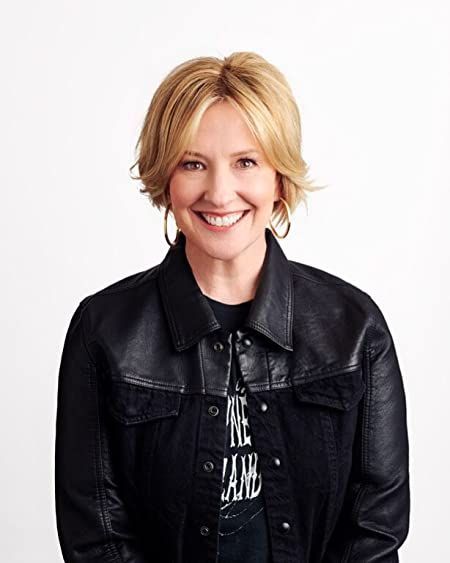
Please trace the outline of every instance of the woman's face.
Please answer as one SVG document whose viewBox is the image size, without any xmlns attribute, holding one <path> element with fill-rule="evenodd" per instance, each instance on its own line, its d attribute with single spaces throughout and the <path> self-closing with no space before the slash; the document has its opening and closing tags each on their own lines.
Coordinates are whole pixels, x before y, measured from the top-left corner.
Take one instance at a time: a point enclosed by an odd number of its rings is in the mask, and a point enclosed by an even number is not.
<svg viewBox="0 0 450 563">
<path fill-rule="evenodd" d="M 227 102 L 219 102 L 208 108 L 201 121 L 196 137 L 171 176 L 169 189 L 173 212 L 178 226 L 186 237 L 186 245 L 194 245 L 196 251 L 221 260 L 229 260 L 235 258 L 256 242 L 265 241 L 264 232 L 272 213 L 274 203 L 281 196 L 281 186 L 278 174 L 265 160 L 260 146 L 254 139 L 245 122 L 235 108 Z"/>
</svg>

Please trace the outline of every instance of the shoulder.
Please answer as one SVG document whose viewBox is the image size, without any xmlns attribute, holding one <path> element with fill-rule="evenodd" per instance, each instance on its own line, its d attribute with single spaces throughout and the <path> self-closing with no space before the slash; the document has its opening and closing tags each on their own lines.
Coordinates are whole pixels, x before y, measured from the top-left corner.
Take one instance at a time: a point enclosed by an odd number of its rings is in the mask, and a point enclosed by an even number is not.
<svg viewBox="0 0 450 563">
<path fill-rule="evenodd" d="M 291 268 L 292 275 L 295 277 L 299 277 L 314 284 L 339 285 L 351 286 L 359 291 L 363 291 L 348 281 L 330 272 L 308 264 L 292 260 L 288 260 Z"/>
<path fill-rule="evenodd" d="M 78 305 L 77 309 L 82 313 L 85 309 L 89 309 L 93 311 L 98 311 L 102 309 L 111 311 L 118 307 L 121 308 L 128 305 L 137 298 L 144 295 L 149 298 L 156 294 L 158 273 L 160 264 L 156 264 L 145 270 L 133 273 L 105 285 L 82 298 Z"/>
<path fill-rule="evenodd" d="M 293 279 L 295 301 L 300 312 L 304 307 L 316 314 L 328 315 L 330 319 L 345 315 L 348 320 L 358 318 L 368 327 L 382 327 L 387 328 L 384 316 L 374 298 L 362 288 L 348 280 L 333 273 L 320 268 L 293 260 L 289 260 Z"/>
<path fill-rule="evenodd" d="M 296 261 L 289 260 L 292 276 L 297 284 L 308 287 L 318 292 L 323 291 L 334 291 L 342 294 L 351 293 L 357 298 L 364 300 L 370 297 L 364 290 L 349 281 L 330 272 L 317 267 Z"/>
</svg>

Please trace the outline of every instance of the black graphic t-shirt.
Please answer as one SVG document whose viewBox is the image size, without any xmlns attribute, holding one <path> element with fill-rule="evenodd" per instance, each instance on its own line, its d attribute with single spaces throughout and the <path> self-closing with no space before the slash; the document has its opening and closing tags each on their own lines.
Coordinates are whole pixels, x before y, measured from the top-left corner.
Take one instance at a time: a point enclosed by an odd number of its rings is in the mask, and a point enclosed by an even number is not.
<svg viewBox="0 0 450 563">
<path fill-rule="evenodd" d="M 253 443 L 248 416 L 246 389 L 236 359 L 233 345 L 233 352 L 227 410 L 227 432 L 224 465 L 222 498 L 219 527 L 219 563 L 271 563 L 268 531 L 265 508 L 262 493 L 262 477 L 257 453 L 253 448 Z M 225 304 L 205 296 L 213 309 L 216 317 L 223 329 L 233 333 L 233 344 L 235 339 L 235 332 L 243 323 L 250 308 L 252 301 L 234 305 Z"/>
</svg>

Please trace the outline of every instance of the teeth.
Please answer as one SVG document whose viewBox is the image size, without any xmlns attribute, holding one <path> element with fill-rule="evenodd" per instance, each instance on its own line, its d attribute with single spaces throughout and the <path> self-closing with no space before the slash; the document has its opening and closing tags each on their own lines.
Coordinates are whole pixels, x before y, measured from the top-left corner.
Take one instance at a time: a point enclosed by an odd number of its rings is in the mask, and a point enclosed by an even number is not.
<svg viewBox="0 0 450 563">
<path fill-rule="evenodd" d="M 202 213 L 202 215 L 208 223 L 217 226 L 229 226 L 235 223 L 243 216 L 244 212 L 240 213 L 227 215 L 223 217 L 216 216 L 212 216 Z"/>
</svg>

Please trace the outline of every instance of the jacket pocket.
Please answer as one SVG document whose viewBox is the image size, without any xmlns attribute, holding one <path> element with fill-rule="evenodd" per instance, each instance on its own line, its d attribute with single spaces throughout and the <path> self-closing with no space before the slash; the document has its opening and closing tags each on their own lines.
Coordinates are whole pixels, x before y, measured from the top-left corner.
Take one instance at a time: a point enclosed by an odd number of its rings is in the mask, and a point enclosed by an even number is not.
<svg viewBox="0 0 450 563">
<path fill-rule="evenodd" d="M 362 400 L 366 387 L 361 366 L 343 368 L 331 374 L 314 375 L 299 382 L 293 382 L 296 401 L 303 416 L 298 418 L 303 422 L 300 449 L 309 456 L 302 461 L 306 484 L 310 491 L 327 489 L 328 493 L 324 507 L 323 520 L 318 529 L 318 541 L 325 543 L 337 519 L 338 509 L 338 502 L 347 483 L 353 461 L 353 453 L 354 439 L 358 416 L 357 406 Z"/>
<path fill-rule="evenodd" d="M 107 402 L 109 411 L 116 420 L 126 425 L 130 425 L 152 421 L 163 418 L 177 416 L 179 413 L 181 398 L 181 393 L 158 389 L 122 380 L 112 380 Z"/>
<path fill-rule="evenodd" d="M 338 372 L 331 375 L 312 377 L 300 382 L 294 382 L 294 389 L 297 399 L 301 402 L 315 404 L 335 409 L 347 411 L 356 406 L 364 394 L 366 386 L 364 381 L 361 366 L 356 368 Z"/>
</svg>

